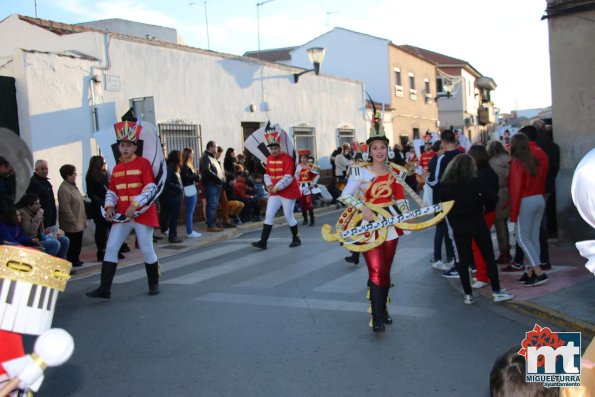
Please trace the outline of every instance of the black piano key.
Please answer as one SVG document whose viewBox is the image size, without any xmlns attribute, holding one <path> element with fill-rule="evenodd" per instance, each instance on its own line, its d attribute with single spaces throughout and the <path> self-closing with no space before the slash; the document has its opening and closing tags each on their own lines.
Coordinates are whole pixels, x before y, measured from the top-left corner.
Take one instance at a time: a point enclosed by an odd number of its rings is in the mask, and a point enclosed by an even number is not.
<svg viewBox="0 0 595 397">
<path fill-rule="evenodd" d="M 16 286 L 16 281 L 12 280 L 10 280 L 9 288 L 8 293 L 6 299 L 6 303 L 8 304 L 12 304 L 13 302 Z"/>
<path fill-rule="evenodd" d="M 30 292 L 27 304 L 28 307 L 33 307 L 34 305 L 34 300 L 36 293 L 37 285 L 35 284 L 33 284 Z"/>
<path fill-rule="evenodd" d="M 43 308 L 43 306 L 45 295 L 47 291 L 48 287 L 43 286 L 41 290 L 40 297 L 38 305 L 38 308 L 41 309 Z"/>
<path fill-rule="evenodd" d="M 52 288 L 50 288 L 50 292 L 48 301 L 47 305 L 46 310 L 50 311 L 54 308 L 52 308 L 53 298 L 54 293 L 55 295 L 55 290 Z"/>
<path fill-rule="evenodd" d="M 4 280 L 6 279 L 1 279 L 0 277 L 0 295 L 1 295 L 4 283 Z"/>
</svg>

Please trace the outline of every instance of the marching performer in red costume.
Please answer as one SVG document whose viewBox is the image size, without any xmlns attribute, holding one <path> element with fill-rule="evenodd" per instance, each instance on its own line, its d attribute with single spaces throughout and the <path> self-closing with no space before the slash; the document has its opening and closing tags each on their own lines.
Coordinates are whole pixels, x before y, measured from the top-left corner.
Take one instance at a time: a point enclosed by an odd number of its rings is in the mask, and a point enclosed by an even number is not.
<svg viewBox="0 0 595 397">
<path fill-rule="evenodd" d="M 366 142 L 368 146 L 367 165 L 352 165 L 351 171 L 348 182 L 338 200 L 344 204 L 360 211 L 364 219 L 363 223 L 375 221 L 375 213 L 363 204 L 370 203 L 383 207 L 395 215 L 397 214 L 393 206 L 397 206 L 400 211 L 406 211 L 408 207 L 403 188 L 388 164 L 389 156 L 389 140 L 385 137 L 379 116 L 374 118 L 370 137 Z M 397 248 L 398 236 L 403 233 L 394 226 L 389 226 L 388 234 L 384 242 L 377 247 L 363 253 L 368 268 L 369 276 L 368 282 L 372 314 L 372 327 L 374 332 L 384 332 L 385 328 L 384 324 L 391 324 L 392 320 L 389 315 L 386 306 L 391 280 L 390 275 L 392 263 Z"/>
<path fill-rule="evenodd" d="M 51 256 L 34 249 L 7 245 L 1 245 L 0 250 L 0 390 L 10 381 L 10 379 L 20 375 L 21 381 L 18 388 L 38 391 L 42 381 L 36 378 L 28 380 L 20 372 L 21 365 L 9 365 L 25 355 L 22 340 L 22 334 L 41 335 L 51 328 L 54 313 L 59 292 L 64 291 L 66 284 L 70 277 L 71 264 L 67 260 Z M 12 395 L 25 395 L 15 391 Z"/>
<path fill-rule="evenodd" d="M 302 195 L 298 199 L 301 209 L 303 217 L 303 226 L 308 225 L 308 213 L 310 216 L 309 226 L 315 225 L 314 212 L 314 208 L 312 200 L 314 192 L 315 186 L 320 176 L 320 172 L 319 167 L 309 163 L 310 150 L 304 149 L 298 151 L 298 154 L 300 162 L 296 168 L 295 176 L 297 178 Z"/>
<path fill-rule="evenodd" d="M 142 129 L 141 125 L 134 122 L 125 121 L 114 124 L 120 155 L 119 161 L 113 170 L 105 200 L 105 217 L 108 222 L 114 222 L 110 232 L 101 272 L 101 284 L 97 289 L 85 294 L 92 298 L 111 299 L 111 287 L 117 266 L 119 248 L 134 228 L 139 247 L 144 257 L 149 289 L 148 295 L 159 295 L 159 268 L 158 259 L 153 248 L 153 228 L 159 226 L 156 208 L 153 202 L 158 194 L 158 190 L 151 164 L 147 159 L 135 154 Z"/>
<path fill-rule="evenodd" d="M 269 193 L 264 223 L 260 240 L 252 243 L 252 246 L 262 249 L 267 249 L 267 242 L 271 232 L 274 218 L 280 207 L 283 207 L 283 212 L 289 224 L 292 234 L 292 241 L 288 247 L 296 247 L 302 244 L 299 236 L 297 222 L 293 214 L 296 199 L 301 196 L 299 186 L 294 174 L 295 163 L 292 157 L 286 153 L 282 152 L 280 146 L 280 133 L 276 131 L 264 133 L 270 153 L 266 162 L 266 172 L 264 176 L 264 180 L 266 188 Z"/>
</svg>

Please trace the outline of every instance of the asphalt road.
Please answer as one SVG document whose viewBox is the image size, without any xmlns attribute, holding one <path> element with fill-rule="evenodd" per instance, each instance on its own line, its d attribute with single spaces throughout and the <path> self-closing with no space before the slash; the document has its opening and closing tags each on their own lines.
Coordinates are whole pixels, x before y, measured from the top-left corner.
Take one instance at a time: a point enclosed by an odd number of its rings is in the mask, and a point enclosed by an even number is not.
<svg viewBox="0 0 595 397">
<path fill-rule="evenodd" d="M 53 326 L 66 329 L 73 335 L 76 347 L 73 357 L 63 367 L 49 368 L 38 396 L 111 396 L 417 396 L 488 396 L 489 374 L 494 359 L 514 344 L 519 344 L 535 321 L 521 316 L 505 307 L 482 298 L 473 306 L 463 304 L 463 295 L 456 288 L 458 281 L 445 280 L 428 263 L 432 250 L 432 230 L 403 237 L 399 243 L 392 275 L 396 287 L 391 290 L 392 304 L 388 306 L 395 323 L 383 334 L 373 334 L 368 326 L 367 302 L 365 298 L 367 274 L 365 263 L 355 267 L 343 261 L 347 251 L 338 245 L 324 242 L 320 236 L 320 223 L 335 223 L 335 214 L 321 217 L 318 227 L 301 227 L 302 247 L 288 248 L 290 232 L 287 226 L 274 227 L 268 250 L 259 252 L 248 244 L 259 236 L 258 232 L 162 260 L 161 295 L 148 297 L 144 267 L 134 266 L 117 272 L 110 301 L 88 299 L 83 293 L 97 286 L 99 275 L 72 281 L 59 299 Z"/>
</svg>

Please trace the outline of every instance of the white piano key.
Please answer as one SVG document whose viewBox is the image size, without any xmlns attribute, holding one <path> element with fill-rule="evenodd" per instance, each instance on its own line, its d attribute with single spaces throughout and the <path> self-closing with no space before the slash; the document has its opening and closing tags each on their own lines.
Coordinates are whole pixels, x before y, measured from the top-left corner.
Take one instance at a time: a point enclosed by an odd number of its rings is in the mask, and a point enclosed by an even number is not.
<svg viewBox="0 0 595 397">
<path fill-rule="evenodd" d="M 38 328 L 37 323 L 39 320 L 39 312 L 35 308 L 41 292 L 42 287 L 34 284 L 28 284 L 29 286 L 27 293 L 23 295 L 18 306 L 18 312 L 15 317 L 14 322 L 13 331 L 18 333 L 29 334 L 35 334 Z M 31 302 L 31 306 L 29 306 L 29 302 Z M 24 284 L 20 282 L 17 284 Z"/>
<path fill-rule="evenodd" d="M 37 322 L 38 328 L 38 333 L 42 333 L 46 331 L 47 319 L 49 315 L 47 308 L 50 297 L 53 288 L 48 287 L 44 287 L 45 289 L 45 293 L 42 293 L 42 295 L 38 301 L 37 311 L 39 317 L 39 321 Z"/>
<path fill-rule="evenodd" d="M 15 327 L 20 316 L 21 319 L 20 326 L 24 313 L 21 312 L 26 306 L 31 288 L 34 284 L 22 282 L 11 282 L 5 302 L 7 307 L 1 320 L 1 328 L 5 330 L 21 333 L 18 329 L 20 327 Z"/>
<path fill-rule="evenodd" d="M 59 294 L 59 291 L 55 289 L 51 289 L 51 291 L 48 300 L 48 304 L 44 310 L 45 314 L 45 323 L 41 332 L 42 333 L 50 329 L 53 321 L 54 310 L 56 306 L 56 302 Z"/>
<path fill-rule="evenodd" d="M 5 279 L 0 279 L 0 319 L 2 319 L 5 311 L 7 307 L 6 301 L 6 297 L 8 293 L 9 284 L 11 283 L 11 280 Z"/>
</svg>

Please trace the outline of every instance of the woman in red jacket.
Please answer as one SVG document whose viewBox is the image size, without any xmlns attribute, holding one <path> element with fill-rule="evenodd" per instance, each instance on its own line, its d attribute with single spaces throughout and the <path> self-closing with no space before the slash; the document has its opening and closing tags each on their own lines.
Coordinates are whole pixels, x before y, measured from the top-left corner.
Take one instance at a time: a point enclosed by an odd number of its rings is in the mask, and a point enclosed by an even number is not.
<svg viewBox="0 0 595 397">
<path fill-rule="evenodd" d="M 539 230 L 545 207 L 545 180 L 548 168 L 547 157 L 536 154 L 531 150 L 528 137 L 522 133 L 514 135 L 511 140 L 511 154 L 512 160 L 508 180 L 510 199 L 510 220 L 514 227 L 514 231 L 518 244 L 525 254 L 530 265 L 519 281 L 526 286 L 534 286 L 542 284 L 548 281 L 548 277 L 539 267 L 540 257 Z"/>
</svg>

